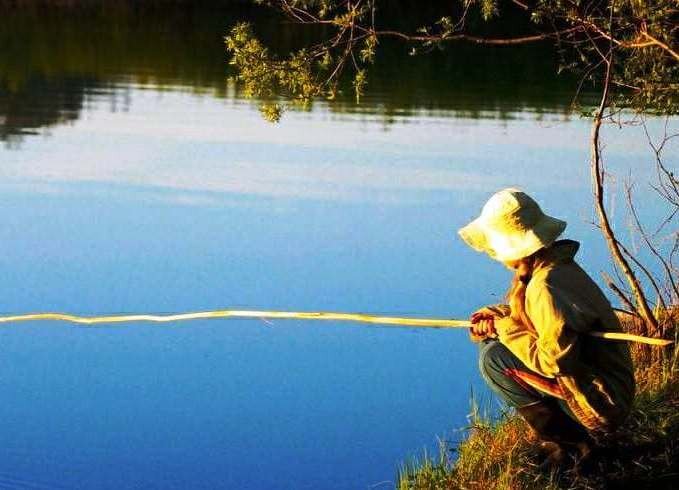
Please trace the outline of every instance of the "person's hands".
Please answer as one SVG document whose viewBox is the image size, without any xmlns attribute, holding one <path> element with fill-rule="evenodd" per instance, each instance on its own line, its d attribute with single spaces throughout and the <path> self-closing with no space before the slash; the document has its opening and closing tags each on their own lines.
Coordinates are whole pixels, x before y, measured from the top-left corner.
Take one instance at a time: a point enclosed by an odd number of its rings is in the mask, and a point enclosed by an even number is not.
<svg viewBox="0 0 679 490">
<path fill-rule="evenodd" d="M 472 314 L 470 318 L 472 325 L 470 329 L 470 337 L 473 342 L 479 342 L 488 338 L 494 338 L 498 337 L 496 324 L 510 315 L 510 309 L 508 305 L 504 304 L 497 304 L 482 307 Z"/>
<path fill-rule="evenodd" d="M 470 321 L 472 325 L 470 329 L 470 333 L 472 340 L 477 341 L 489 338 L 493 338 L 497 337 L 497 333 L 495 329 L 495 316 L 486 312 L 480 312 L 478 311 L 471 315 Z"/>
</svg>

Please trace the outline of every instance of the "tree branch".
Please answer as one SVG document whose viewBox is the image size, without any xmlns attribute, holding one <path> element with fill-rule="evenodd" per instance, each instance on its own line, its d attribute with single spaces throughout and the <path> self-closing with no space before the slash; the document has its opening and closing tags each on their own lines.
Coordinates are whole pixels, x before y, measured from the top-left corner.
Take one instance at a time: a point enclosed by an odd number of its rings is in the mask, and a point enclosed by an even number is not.
<svg viewBox="0 0 679 490">
<path fill-rule="evenodd" d="M 669 283 L 674 293 L 674 299 L 679 302 L 679 289 L 674 279 L 668 263 L 663 256 L 659 253 L 657 249 L 650 241 L 642 225 L 635 208 L 632 197 L 632 190 L 629 185 L 626 190 L 628 205 L 638 231 L 644 241 L 651 252 L 661 263 L 665 271 Z M 655 281 L 652 280 L 655 288 L 660 296 L 660 293 Z M 666 309 L 666 305 L 662 306 Z M 670 304 L 672 298 L 670 298 Z"/>
<path fill-rule="evenodd" d="M 631 301 L 629 299 L 625 293 L 616 285 L 614 279 L 604 272 L 603 271 L 602 275 L 607 285 L 618 297 L 626 308 L 631 311 L 634 315 L 640 316 L 638 311 Z"/>
<path fill-rule="evenodd" d="M 679 54 L 668 45 L 659 40 L 652 36 L 646 31 L 642 31 L 641 35 L 650 40 L 646 43 L 635 44 L 631 44 L 630 47 L 641 47 L 649 45 L 656 45 L 668 52 L 671 56 L 675 58 L 676 61 L 679 61 Z"/>
<path fill-rule="evenodd" d="M 646 322 L 652 336 L 659 332 L 659 325 L 650 307 L 639 281 L 622 252 L 611 226 L 604 203 L 604 191 L 602 175 L 602 165 L 599 145 L 600 131 L 604 113 L 608 105 L 608 99 L 611 77 L 611 70 L 613 53 L 611 47 L 606 62 L 603 90 L 599 106 L 595 114 L 592 127 L 590 143 L 591 151 L 591 171 L 594 187 L 595 205 L 601 225 L 601 229 L 610 251 L 623 272 L 631 288 L 635 298 L 637 308 Z"/>
<path fill-rule="evenodd" d="M 410 42 L 435 42 L 464 41 L 484 45 L 516 45 L 542 41 L 582 30 L 580 26 L 565 29 L 555 32 L 545 33 L 529 36 L 525 36 L 510 38 L 486 38 L 464 34 L 446 35 L 411 35 L 399 31 L 387 30 L 380 30 L 372 31 L 372 35 L 394 37 Z"/>
</svg>

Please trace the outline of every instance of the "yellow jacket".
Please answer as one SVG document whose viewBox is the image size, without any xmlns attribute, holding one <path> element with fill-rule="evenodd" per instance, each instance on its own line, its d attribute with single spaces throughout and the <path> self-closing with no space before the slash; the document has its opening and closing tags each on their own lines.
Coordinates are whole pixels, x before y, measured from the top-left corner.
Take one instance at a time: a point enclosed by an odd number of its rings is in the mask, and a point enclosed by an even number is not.
<svg viewBox="0 0 679 490">
<path fill-rule="evenodd" d="M 610 432 L 625 419 L 631 408 L 635 387 L 632 362 L 628 344 L 622 341 L 603 340 L 582 334 L 591 330 L 621 332 L 620 322 L 602 291 L 573 259 L 580 245 L 573 240 L 560 240 L 538 254 L 531 278 L 526 289 L 525 310 L 535 328 L 536 334 L 508 316 L 495 320 L 495 327 L 500 341 L 531 370 L 555 381 L 556 392 L 552 393 L 563 398 L 582 424 L 590 430 Z"/>
</svg>

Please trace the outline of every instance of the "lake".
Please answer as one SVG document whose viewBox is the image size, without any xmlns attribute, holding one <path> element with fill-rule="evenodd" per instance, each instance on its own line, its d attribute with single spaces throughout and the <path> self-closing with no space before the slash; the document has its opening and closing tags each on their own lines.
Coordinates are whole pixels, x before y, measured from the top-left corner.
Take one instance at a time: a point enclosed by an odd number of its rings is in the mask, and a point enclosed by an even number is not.
<svg viewBox="0 0 679 490">
<path fill-rule="evenodd" d="M 535 196 L 547 212 L 569 221 L 567 236 L 583 242 L 578 261 L 597 279 L 610 267 L 605 245 L 594 226 L 588 160 L 589 121 L 570 110 L 575 80 L 556 76 L 550 46 L 487 50 L 464 46 L 428 56 L 407 57 L 405 47 L 389 46 L 372 74 L 366 97 L 356 106 L 350 94 L 333 103 L 315 103 L 309 111 L 288 111 L 278 125 L 264 121 L 254 101 L 244 99 L 229 75 L 222 37 L 237 19 L 249 18 L 266 39 L 282 49 L 301 40 L 294 27 L 259 11 L 244 8 L 227 10 L 74 12 L 27 9 L 2 11 L 0 38 L 0 257 L 3 275 L 1 312 L 164 313 L 216 309 L 324 310 L 466 319 L 480 305 L 501 301 L 511 276 L 503 267 L 463 246 L 455 231 L 476 216 L 488 196 L 506 186 L 519 186 Z M 0 327 L 0 486 L 9 488 L 308 489 L 391 488 L 402 462 L 438 451 L 438 440 L 458 441 L 474 396 L 492 411 L 499 407 L 479 380 L 475 348 L 463 330 L 425 330 L 297 321 L 214 320 L 158 325 L 137 323 L 84 329 L 61 323 L 25 323 Z M 641 127 L 606 127 L 605 157 L 614 191 L 620 191 L 629 172 L 634 172 L 643 217 L 658 218 L 650 154 Z M 609 201 L 619 227 L 628 222 L 622 193 L 614 192 Z M 660 130 L 663 121 L 651 120 L 651 129 Z"/>
</svg>

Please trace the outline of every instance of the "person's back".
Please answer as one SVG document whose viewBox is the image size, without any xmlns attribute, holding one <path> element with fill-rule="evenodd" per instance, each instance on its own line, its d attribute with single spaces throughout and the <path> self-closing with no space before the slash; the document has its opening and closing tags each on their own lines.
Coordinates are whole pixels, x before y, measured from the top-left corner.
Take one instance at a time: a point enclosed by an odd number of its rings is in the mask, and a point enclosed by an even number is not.
<svg viewBox="0 0 679 490">
<path fill-rule="evenodd" d="M 536 324 L 540 321 L 537 309 L 558 307 L 567 328 L 583 333 L 595 330 L 599 331 L 622 332 L 620 322 L 611 305 L 601 289 L 574 259 L 580 244 L 571 240 L 561 240 L 539 253 L 526 293 L 526 311 Z M 581 393 L 584 398 L 578 404 L 594 404 L 594 411 L 601 411 L 607 425 L 616 426 L 624 419 L 630 410 L 634 395 L 634 377 L 629 345 L 624 341 L 616 342 L 586 335 L 578 335 L 573 360 L 563 374 L 572 376 L 577 395 Z M 548 289 L 559 305 L 539 305 L 539 290 Z"/>
</svg>

